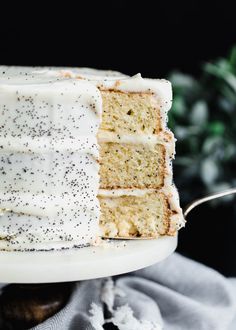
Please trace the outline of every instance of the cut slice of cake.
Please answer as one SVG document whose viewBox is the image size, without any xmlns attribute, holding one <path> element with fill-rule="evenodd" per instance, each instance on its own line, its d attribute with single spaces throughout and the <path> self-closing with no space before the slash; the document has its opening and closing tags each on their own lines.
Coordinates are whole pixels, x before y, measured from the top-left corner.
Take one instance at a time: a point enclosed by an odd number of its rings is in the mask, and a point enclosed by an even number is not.
<svg viewBox="0 0 236 330">
<path fill-rule="evenodd" d="M 167 112 L 171 106 L 171 85 L 167 80 L 145 79 L 138 75 L 130 77 L 115 72 L 86 69 L 78 69 L 1 67 L 0 88 L 1 127 L 0 136 L 0 208 L 1 212 L 0 231 L 0 250 L 45 250 L 87 246 L 95 241 L 99 237 L 142 237 L 155 238 L 162 235 L 174 235 L 184 222 L 176 189 L 173 185 L 171 164 L 175 151 L 175 142 L 173 134 L 166 128 Z"/>
<path fill-rule="evenodd" d="M 171 108 L 172 95 L 170 83 L 165 80 L 143 79 L 139 74 L 131 78 L 120 80 L 103 82 L 102 86 L 98 86 L 101 91 L 103 103 L 102 120 L 98 136 L 100 148 L 100 188 L 99 197 L 101 210 L 100 225 L 104 237 L 150 237 L 155 238 L 161 235 L 174 235 L 184 223 L 182 211 L 179 205 L 178 194 L 172 180 L 172 162 L 175 152 L 175 140 L 173 135 L 167 127 L 167 111 Z"/>
<path fill-rule="evenodd" d="M 101 211 L 100 224 L 104 237 L 137 237 L 156 238 L 162 235 L 174 235 L 176 232 L 182 225 L 179 220 L 179 214 L 181 211 L 178 204 L 178 197 L 175 188 L 171 187 L 167 193 L 165 190 L 143 189 L 132 189 L 124 191 L 120 190 L 116 190 L 110 191 L 100 190 L 99 201 L 100 199 Z"/>
</svg>

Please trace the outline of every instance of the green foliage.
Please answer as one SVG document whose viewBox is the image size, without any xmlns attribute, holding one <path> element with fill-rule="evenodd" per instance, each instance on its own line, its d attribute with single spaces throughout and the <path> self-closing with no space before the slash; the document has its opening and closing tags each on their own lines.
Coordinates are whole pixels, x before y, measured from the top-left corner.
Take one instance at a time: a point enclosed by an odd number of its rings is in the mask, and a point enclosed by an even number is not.
<svg viewBox="0 0 236 330">
<path fill-rule="evenodd" d="M 219 59 L 211 63 L 207 63 L 203 67 L 202 73 L 199 79 L 177 72 L 172 73 L 169 78 L 173 85 L 174 98 L 172 109 L 169 114 L 169 124 L 176 136 L 177 140 L 177 151 L 176 160 L 174 161 L 175 181 L 180 191 L 184 203 L 205 194 L 234 186 L 236 186 L 236 46 L 231 51 L 229 58 L 223 59 Z"/>
</svg>

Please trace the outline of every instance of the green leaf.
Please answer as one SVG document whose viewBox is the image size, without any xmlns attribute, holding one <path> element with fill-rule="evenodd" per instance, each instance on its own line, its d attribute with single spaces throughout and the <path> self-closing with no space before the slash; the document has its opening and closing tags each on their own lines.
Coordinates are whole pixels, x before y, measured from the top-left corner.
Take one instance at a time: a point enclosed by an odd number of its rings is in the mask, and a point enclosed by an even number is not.
<svg viewBox="0 0 236 330">
<path fill-rule="evenodd" d="M 230 61 L 222 60 L 221 60 L 216 63 L 217 64 L 207 63 L 204 67 L 204 69 L 207 73 L 219 78 L 226 82 L 236 93 L 236 78 L 234 74 L 232 73 L 231 66 L 229 62 Z"/>
<path fill-rule="evenodd" d="M 234 74 L 236 74 L 236 46 L 234 46 L 231 51 L 229 60 Z"/>
<path fill-rule="evenodd" d="M 199 100 L 193 105 L 192 110 L 190 116 L 190 122 L 194 125 L 205 125 L 208 119 L 208 110 L 206 102 L 202 100 Z"/>
<path fill-rule="evenodd" d="M 236 184 L 235 172 L 236 164 L 236 45 L 232 50 L 230 56 L 212 61 L 206 64 L 197 80 L 189 75 L 174 72 L 170 77 L 173 84 L 174 96 L 173 111 L 170 113 L 171 123 L 177 138 L 177 150 L 176 161 L 174 162 L 175 172 L 175 177 L 181 191 L 181 196 L 186 199 L 183 202 L 187 202 L 201 193 L 206 194 L 217 188 L 223 188 L 228 184 L 232 186 Z M 194 185 L 194 189 L 190 189 L 191 185 Z"/>
<path fill-rule="evenodd" d="M 208 130 L 210 134 L 219 136 L 223 135 L 225 130 L 225 126 L 222 122 L 218 121 L 213 121 L 215 122 L 211 122 L 208 127 Z"/>
<path fill-rule="evenodd" d="M 174 133 L 175 133 L 177 139 L 180 140 L 186 139 L 188 136 L 189 138 L 190 132 L 188 127 L 180 126 L 181 125 L 175 127 L 175 129 Z"/>
<path fill-rule="evenodd" d="M 186 112 L 187 108 L 185 103 L 184 98 L 178 95 L 177 94 L 174 98 L 174 100 L 172 108 L 172 112 L 176 115 L 180 117 L 182 117 Z"/>
<path fill-rule="evenodd" d="M 219 169 L 215 161 L 211 158 L 207 158 L 202 161 L 202 162 L 200 170 L 201 177 L 203 181 L 206 185 L 210 185 L 214 183 L 214 182 L 217 178 L 219 174 Z"/>
<path fill-rule="evenodd" d="M 194 87 L 196 83 L 195 79 L 189 75 L 183 74 L 179 72 L 173 72 L 169 77 L 168 79 L 170 80 L 173 86 L 173 88 L 184 89 L 190 89 Z"/>
<path fill-rule="evenodd" d="M 218 136 L 209 136 L 211 137 L 207 137 L 203 143 L 202 151 L 206 154 L 210 154 L 212 153 L 218 148 L 222 145 L 222 138 Z"/>
</svg>

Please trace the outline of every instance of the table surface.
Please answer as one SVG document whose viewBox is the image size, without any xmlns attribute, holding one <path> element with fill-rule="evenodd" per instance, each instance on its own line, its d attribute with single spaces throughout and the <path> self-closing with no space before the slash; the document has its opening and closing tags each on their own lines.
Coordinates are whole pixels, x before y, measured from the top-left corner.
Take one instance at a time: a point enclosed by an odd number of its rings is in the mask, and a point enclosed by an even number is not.
<svg viewBox="0 0 236 330">
<path fill-rule="evenodd" d="M 82 248 L 58 251 L 16 252 L 0 252 L 0 283 L 44 283 L 61 282 L 85 280 L 121 274 L 140 269 L 151 265 L 164 259 L 172 253 L 176 249 L 177 243 L 177 237 L 161 237 L 161 238 L 150 240 L 116 240 L 106 241 L 100 246 L 93 246 Z"/>
</svg>

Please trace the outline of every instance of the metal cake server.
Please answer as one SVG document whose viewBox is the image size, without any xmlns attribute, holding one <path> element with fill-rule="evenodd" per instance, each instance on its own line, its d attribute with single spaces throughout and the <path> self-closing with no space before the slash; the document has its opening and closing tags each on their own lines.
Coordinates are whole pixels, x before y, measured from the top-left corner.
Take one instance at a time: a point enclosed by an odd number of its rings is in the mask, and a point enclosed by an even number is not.
<svg viewBox="0 0 236 330">
<path fill-rule="evenodd" d="M 184 208 L 183 214 L 185 219 L 186 219 L 187 215 L 196 207 L 199 205 L 214 199 L 220 198 L 231 194 L 235 194 L 236 192 L 236 188 L 230 188 L 232 189 L 225 190 L 221 192 L 213 193 L 204 197 L 195 200 L 189 204 Z"/>
<path fill-rule="evenodd" d="M 195 200 L 189 204 L 183 209 L 183 213 L 185 220 L 190 212 L 195 208 L 200 205 L 206 202 L 216 199 L 232 194 L 236 194 L 236 188 L 230 188 L 232 189 L 225 190 L 221 192 L 213 193 L 204 197 L 200 198 Z M 116 240 L 142 240 L 153 239 L 155 238 L 146 237 L 142 236 L 144 237 L 102 237 L 107 239 L 109 239 L 108 238 Z"/>
</svg>

